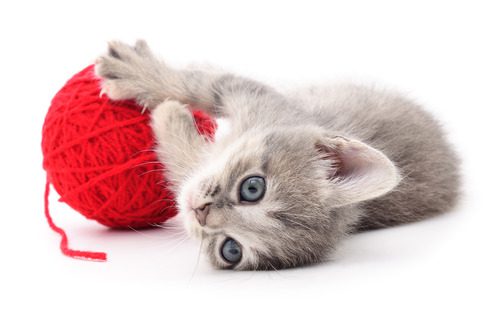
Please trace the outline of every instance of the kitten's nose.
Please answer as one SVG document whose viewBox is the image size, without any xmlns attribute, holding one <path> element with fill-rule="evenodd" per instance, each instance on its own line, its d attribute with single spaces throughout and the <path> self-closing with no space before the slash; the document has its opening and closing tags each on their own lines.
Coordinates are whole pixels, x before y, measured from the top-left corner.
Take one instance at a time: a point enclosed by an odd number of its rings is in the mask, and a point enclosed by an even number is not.
<svg viewBox="0 0 500 316">
<path fill-rule="evenodd" d="M 195 209 L 194 210 L 196 218 L 201 226 L 205 226 L 206 224 L 206 217 L 208 216 L 210 209 L 210 207 L 211 203 L 207 203 L 203 205 L 202 206 Z"/>
</svg>

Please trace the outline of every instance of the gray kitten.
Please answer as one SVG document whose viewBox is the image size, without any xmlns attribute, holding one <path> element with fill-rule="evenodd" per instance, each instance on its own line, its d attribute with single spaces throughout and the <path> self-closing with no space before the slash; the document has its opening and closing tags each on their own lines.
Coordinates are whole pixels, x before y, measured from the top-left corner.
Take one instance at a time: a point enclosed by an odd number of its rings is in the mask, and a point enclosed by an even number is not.
<svg viewBox="0 0 500 316">
<path fill-rule="evenodd" d="M 101 90 L 114 100 L 133 99 L 152 112 L 152 126 L 156 135 L 158 156 L 169 167 L 166 176 L 177 195 L 177 202 L 189 235 L 201 238 L 204 250 L 215 267 L 243 270 L 288 268 L 318 262 L 327 257 L 349 232 L 378 228 L 417 221 L 449 210 L 457 201 L 459 182 L 457 157 L 448 144 L 438 123 L 426 112 L 410 101 L 398 95 L 354 85 L 312 87 L 290 93 L 284 93 L 247 78 L 198 70 L 175 70 L 154 57 L 145 42 L 139 40 L 134 47 L 116 41 L 109 43 L 109 52 L 97 60 L 96 74 L 103 79 Z M 232 131 L 213 142 L 199 135 L 187 104 L 193 108 L 202 110 L 217 118 L 227 118 Z"/>
</svg>

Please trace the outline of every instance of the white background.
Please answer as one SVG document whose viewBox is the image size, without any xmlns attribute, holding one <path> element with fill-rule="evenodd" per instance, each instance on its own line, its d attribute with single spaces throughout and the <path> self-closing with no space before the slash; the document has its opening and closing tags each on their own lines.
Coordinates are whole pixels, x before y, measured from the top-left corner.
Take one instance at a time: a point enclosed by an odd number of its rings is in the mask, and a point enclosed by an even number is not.
<svg viewBox="0 0 500 316">
<path fill-rule="evenodd" d="M 230 315 L 270 314 L 337 315 L 357 314 L 428 315 L 499 315 L 500 272 L 499 247 L 498 167 L 500 42 L 500 12 L 493 1 L 415 1 L 408 3 L 397 1 L 296 2 L 246 1 L 155 2 L 142 0 L 135 3 L 120 1 L 60 1 L 2 1 L 0 5 L 0 71 L 2 106 L 0 117 L 0 185 L 1 203 L 0 314 L 106 315 L 150 314 L 173 315 L 188 313 Z M 64 82 L 105 50 L 106 40 L 117 39 L 133 42 L 137 38 L 147 39 L 155 51 L 175 65 L 208 62 L 271 84 L 290 85 L 328 80 L 348 80 L 398 89 L 417 100 L 441 119 L 463 159 L 464 197 L 454 212 L 425 222 L 353 236 L 345 242 L 332 261 L 317 266 L 277 272 L 238 272 L 213 270 L 203 258 L 198 261 L 198 244 L 194 241 L 183 241 L 177 229 L 117 232 L 88 221 L 79 214 L 53 199 L 52 211 L 56 222 L 67 230 L 73 248 L 108 251 L 109 263 L 97 263 L 74 260 L 62 256 L 58 249 L 59 237 L 49 229 L 43 216 L 43 192 L 45 178 L 40 147 L 42 122 L 51 99 Z"/>
</svg>

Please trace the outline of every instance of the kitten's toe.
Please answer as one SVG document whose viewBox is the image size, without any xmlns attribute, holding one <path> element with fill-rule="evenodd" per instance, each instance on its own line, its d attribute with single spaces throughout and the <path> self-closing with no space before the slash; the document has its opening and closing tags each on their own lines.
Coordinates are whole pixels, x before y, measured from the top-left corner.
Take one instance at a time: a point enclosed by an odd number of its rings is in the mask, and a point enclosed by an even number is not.
<svg viewBox="0 0 500 316">
<path fill-rule="evenodd" d="M 137 57 L 137 52 L 135 48 L 129 45 L 119 41 L 112 41 L 108 42 L 108 56 L 109 56 L 116 59 L 128 62 L 132 60 Z"/>
<path fill-rule="evenodd" d="M 144 57 L 147 57 L 152 56 L 152 53 L 149 47 L 149 46 L 145 40 L 140 39 L 138 40 L 137 40 L 135 45 L 134 48 L 137 53 L 138 54 Z"/>
<path fill-rule="evenodd" d="M 135 45 L 129 45 L 119 41 L 110 41 L 108 44 L 108 56 L 115 59 L 120 60 L 126 63 L 133 63 L 137 64 L 145 61 L 154 57 L 148 45 L 145 40 L 140 39 L 136 41 Z"/>
<path fill-rule="evenodd" d="M 120 100 L 135 99 L 137 95 L 136 89 L 132 86 L 125 80 L 121 79 L 117 79 L 113 80 L 106 80 L 101 82 L 101 90 L 100 95 L 106 94 L 111 100 Z"/>
<path fill-rule="evenodd" d="M 111 80 L 120 79 L 130 75 L 130 71 L 125 63 L 119 60 L 106 55 L 105 55 L 98 58 L 95 62 L 95 72 L 97 76 L 105 80 Z"/>
</svg>

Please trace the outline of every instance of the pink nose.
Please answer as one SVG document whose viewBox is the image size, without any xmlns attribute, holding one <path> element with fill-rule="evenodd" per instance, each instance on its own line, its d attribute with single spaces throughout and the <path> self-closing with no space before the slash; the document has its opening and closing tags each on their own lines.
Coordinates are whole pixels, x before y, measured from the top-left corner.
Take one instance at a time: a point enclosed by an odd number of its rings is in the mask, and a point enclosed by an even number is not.
<svg viewBox="0 0 500 316">
<path fill-rule="evenodd" d="M 203 205 L 202 206 L 195 209 L 194 210 L 196 218 L 201 226 L 205 226 L 206 224 L 206 219 L 210 211 L 210 207 L 211 203 L 207 203 Z"/>
</svg>

